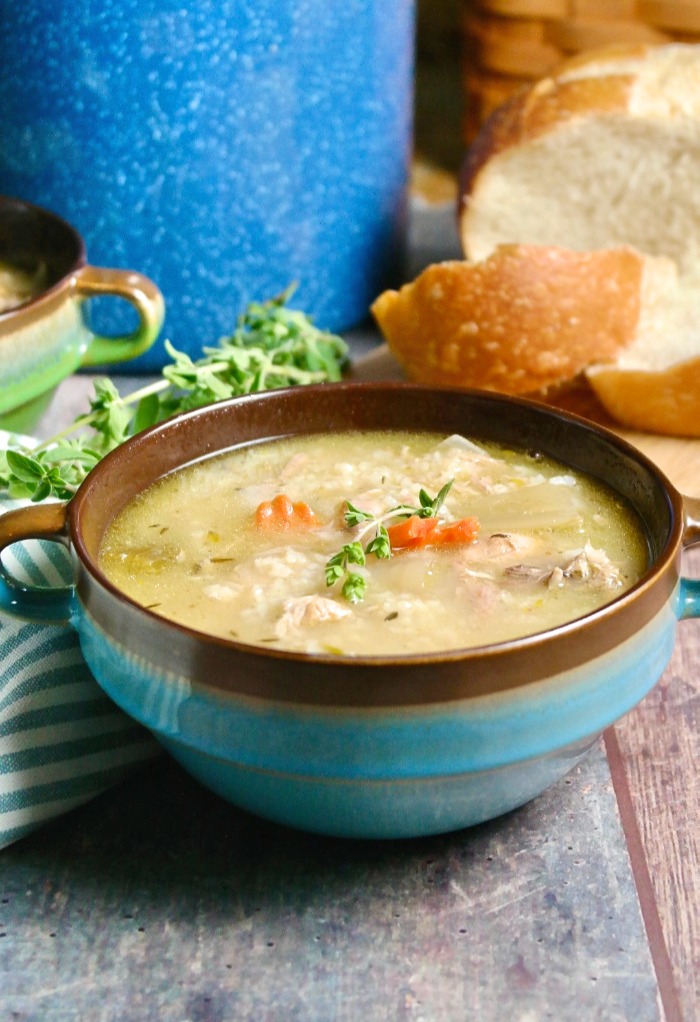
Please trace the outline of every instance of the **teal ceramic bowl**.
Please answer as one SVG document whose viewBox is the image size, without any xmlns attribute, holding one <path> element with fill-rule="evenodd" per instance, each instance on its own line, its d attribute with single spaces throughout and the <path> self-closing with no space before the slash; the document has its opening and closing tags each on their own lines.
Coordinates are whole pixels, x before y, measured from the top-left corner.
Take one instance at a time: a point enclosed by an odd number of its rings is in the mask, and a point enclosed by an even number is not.
<svg viewBox="0 0 700 1022">
<path fill-rule="evenodd" d="M 455 830 L 495 817 L 532 799 L 574 767 L 605 728 L 632 708 L 656 684 L 671 654 L 678 619 L 700 615 L 700 582 L 681 576 L 681 552 L 700 538 L 700 502 L 684 499 L 644 456 L 612 434 L 575 417 L 520 400 L 481 393 L 426 389 L 406 384 L 343 384 L 285 390 L 229 401 L 177 417 L 130 440 L 96 466 L 71 502 L 12 511 L 0 519 L 0 550 L 27 537 L 57 540 L 70 548 L 75 574 L 75 588 L 46 593 L 20 587 L 4 572 L 0 605 L 6 612 L 72 623 L 79 635 L 85 658 L 103 690 L 125 711 L 148 728 L 189 772 L 224 798 L 258 815 L 305 830 L 348 837 L 401 838 Z M 635 507 L 647 530 L 650 567 L 638 584 L 600 610 L 543 633 L 497 645 L 421 656 L 353 657 L 286 653 L 214 638 L 167 621 L 132 602 L 106 579 L 96 564 L 104 530 L 124 504 L 161 475 L 204 456 L 265 438 L 349 428 L 431 429 L 540 450 L 606 482 Z"/>
<path fill-rule="evenodd" d="M 48 211 L 13 198 L 0 196 L 0 319 L 0 428 L 15 432 L 32 432 L 59 382 L 78 368 L 119 362 L 130 359 L 147 350 L 156 340 L 163 322 L 164 304 L 161 292 L 153 282 L 141 274 L 128 270 L 89 266 L 82 238 L 72 226 Z M 104 338 L 89 331 L 82 309 L 87 299 L 106 296 L 124 299 L 135 308 L 139 321 L 132 334 Z M 13 303 L 13 277 L 33 287 L 18 289 L 19 305 Z"/>
</svg>

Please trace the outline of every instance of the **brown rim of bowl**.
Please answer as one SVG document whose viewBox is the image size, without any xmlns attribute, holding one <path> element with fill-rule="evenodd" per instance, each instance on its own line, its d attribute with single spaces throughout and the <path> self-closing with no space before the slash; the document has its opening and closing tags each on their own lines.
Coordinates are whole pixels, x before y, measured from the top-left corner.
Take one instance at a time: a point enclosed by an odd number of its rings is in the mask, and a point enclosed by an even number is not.
<svg viewBox="0 0 700 1022">
<path fill-rule="evenodd" d="M 0 328 L 10 320 L 39 318 L 44 312 L 44 306 L 52 304 L 59 293 L 65 288 L 67 279 L 87 262 L 86 248 L 83 238 L 76 228 L 66 220 L 44 207 L 5 195 L 0 195 L 0 220 L 9 213 L 14 212 L 19 216 L 33 217 L 35 223 L 44 224 L 55 239 L 63 237 L 67 243 L 66 248 L 71 250 L 70 255 L 65 257 L 65 268 L 61 267 L 60 275 L 46 288 L 32 298 L 18 306 L 0 313 Z M 3 256 L 4 261 L 8 261 L 7 256 Z"/>
<path fill-rule="evenodd" d="M 681 496 L 652 462 L 617 435 L 576 416 L 522 398 L 401 383 L 342 383 L 274 391 L 234 399 L 178 416 L 143 432 L 106 457 L 90 474 L 70 503 L 69 514 L 71 536 L 80 565 L 77 588 L 88 615 L 117 642 L 128 632 L 128 654 L 155 664 L 165 672 L 184 673 L 195 682 L 227 692 L 297 702 L 348 705 L 414 704 L 443 701 L 511 689 L 585 664 L 628 640 L 663 609 L 676 589 L 679 575 L 683 521 Z M 161 617 L 134 602 L 114 586 L 97 565 L 97 551 L 107 525 L 129 498 L 166 473 L 193 461 L 176 441 L 187 441 L 187 431 L 210 435 L 218 418 L 225 422 L 230 407 L 263 413 L 265 404 L 333 403 L 343 395 L 381 403 L 384 411 L 398 400 L 449 402 L 504 412 L 587 437 L 614 458 L 616 466 L 634 467 L 652 486 L 668 520 L 663 534 L 653 538 L 648 571 L 633 587 L 595 611 L 549 630 L 498 644 L 426 654 L 345 657 L 331 654 L 305 654 L 254 646 L 209 635 Z M 194 445 L 202 458 L 236 446 L 232 437 L 227 444 Z M 114 484 L 122 482 L 133 490 L 114 502 Z M 374 425 L 356 422 L 353 414 L 343 428 L 373 429 Z M 291 430 L 272 432 L 269 437 L 307 432 L 293 424 Z M 134 469 L 139 460 L 147 481 L 143 485 Z M 567 458 L 554 455 L 577 468 L 579 459 Z M 91 507 L 101 520 L 90 525 Z M 491 427 L 482 436 L 500 439 Z M 253 441 L 254 437 L 238 438 L 239 444 Z M 178 439 L 165 445 L 167 435 Z M 413 428 L 430 428 L 421 422 Z"/>
</svg>

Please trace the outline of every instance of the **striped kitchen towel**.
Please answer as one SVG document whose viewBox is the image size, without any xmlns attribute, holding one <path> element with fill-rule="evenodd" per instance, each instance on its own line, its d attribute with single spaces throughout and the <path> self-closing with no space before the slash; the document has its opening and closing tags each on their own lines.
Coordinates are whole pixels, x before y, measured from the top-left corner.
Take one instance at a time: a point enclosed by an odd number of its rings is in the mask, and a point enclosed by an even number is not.
<svg viewBox="0 0 700 1022">
<path fill-rule="evenodd" d="M 103 693 L 85 665 L 75 631 L 69 627 L 29 623 L 0 615 L 0 849 L 14 842 L 50 820 L 91 799 L 158 754 L 158 747 L 152 737 L 117 708 Z M 3 563 L 8 571 L 26 585 L 65 585 L 71 574 L 66 550 L 57 543 L 32 541 L 13 545 L 3 553 Z M 19 502 L 2 499 L 0 494 L 0 512 L 18 506 Z"/>
</svg>

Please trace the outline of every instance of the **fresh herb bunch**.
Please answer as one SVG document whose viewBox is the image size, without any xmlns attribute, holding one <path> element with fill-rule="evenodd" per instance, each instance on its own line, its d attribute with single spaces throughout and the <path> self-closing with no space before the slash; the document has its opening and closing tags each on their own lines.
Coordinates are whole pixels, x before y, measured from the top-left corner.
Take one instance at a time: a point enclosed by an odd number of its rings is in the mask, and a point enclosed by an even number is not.
<svg viewBox="0 0 700 1022">
<path fill-rule="evenodd" d="M 342 338 L 316 328 L 306 314 L 286 306 L 294 288 L 290 287 L 282 295 L 264 302 L 250 304 L 238 320 L 234 333 L 213 347 L 204 347 L 202 357 L 195 361 L 165 341 L 165 347 L 172 361 L 162 369 L 162 378 L 124 397 L 109 379 L 97 379 L 89 412 L 77 418 L 67 430 L 33 447 L 13 445 L 0 453 L 0 488 L 14 497 L 40 501 L 51 496 L 68 500 L 97 462 L 129 437 L 174 414 L 239 395 L 286 386 L 340 381 L 349 349 Z"/>
<path fill-rule="evenodd" d="M 351 502 L 347 500 L 344 516 L 345 523 L 350 528 L 363 526 L 352 542 L 342 546 L 339 551 L 328 560 L 325 566 L 326 585 L 330 587 L 343 579 L 341 592 L 346 599 L 354 603 L 362 601 L 366 593 L 367 581 L 364 575 L 354 570 L 353 565 L 364 566 L 368 555 L 373 555 L 380 559 L 386 559 L 392 556 L 391 542 L 386 523 L 392 521 L 402 521 L 411 517 L 435 518 L 442 507 L 454 481 L 450 480 L 439 491 L 436 497 L 431 498 L 424 488 L 419 490 L 419 506 L 402 504 L 390 509 L 378 517 L 355 507 Z M 364 543 L 365 536 L 370 536 L 369 542 Z"/>
</svg>

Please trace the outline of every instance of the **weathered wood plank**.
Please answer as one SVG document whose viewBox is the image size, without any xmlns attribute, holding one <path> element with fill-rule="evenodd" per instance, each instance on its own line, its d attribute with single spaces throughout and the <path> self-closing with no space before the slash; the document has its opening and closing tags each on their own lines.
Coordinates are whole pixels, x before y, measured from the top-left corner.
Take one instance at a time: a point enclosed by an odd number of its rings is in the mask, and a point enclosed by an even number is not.
<svg viewBox="0 0 700 1022">
<path fill-rule="evenodd" d="M 671 662 L 661 681 L 649 696 L 615 728 L 647 862 L 684 1019 L 693 1020 L 700 1017 L 700 784 L 698 773 L 700 758 L 700 625 L 696 622 L 683 622 L 679 625 L 677 646 Z M 696 576 L 700 573 L 700 551 L 687 556 L 686 570 Z"/>
</svg>

